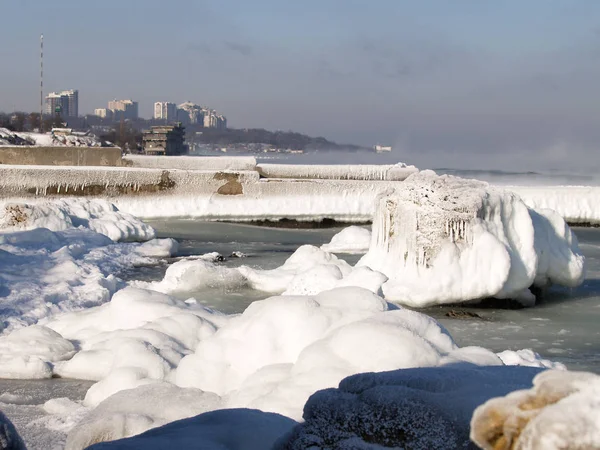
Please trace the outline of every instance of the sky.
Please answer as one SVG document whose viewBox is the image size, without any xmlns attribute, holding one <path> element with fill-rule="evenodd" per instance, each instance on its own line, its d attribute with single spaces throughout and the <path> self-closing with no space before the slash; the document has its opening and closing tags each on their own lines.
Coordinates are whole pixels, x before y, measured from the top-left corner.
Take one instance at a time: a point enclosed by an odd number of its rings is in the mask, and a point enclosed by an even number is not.
<svg viewBox="0 0 600 450">
<path fill-rule="evenodd" d="M 90 113 L 115 98 L 130 98 L 139 102 L 141 116 L 150 117 L 154 101 L 193 102 L 215 109 L 228 117 L 229 127 L 292 130 L 345 143 L 392 145 L 398 158 L 425 167 L 453 167 L 533 170 L 537 167 L 600 170 L 600 0 L 316 0 L 292 1 L 270 0 L 177 0 L 103 0 L 0 0 L 3 21 L 0 32 L 0 111 L 39 110 L 39 34 L 45 33 L 44 91 L 79 89 L 80 113 Z"/>
</svg>

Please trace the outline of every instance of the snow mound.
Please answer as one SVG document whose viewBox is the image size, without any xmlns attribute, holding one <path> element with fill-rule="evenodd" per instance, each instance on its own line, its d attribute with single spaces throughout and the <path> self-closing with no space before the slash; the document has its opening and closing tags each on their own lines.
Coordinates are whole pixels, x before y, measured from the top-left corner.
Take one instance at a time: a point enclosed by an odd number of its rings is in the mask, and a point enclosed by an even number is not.
<svg viewBox="0 0 600 450">
<path fill-rule="evenodd" d="M 143 243 L 115 243 L 106 236 L 84 228 L 70 228 L 62 231 L 52 232 L 44 227 L 26 231 L 0 233 L 0 296 L 2 303 L 0 310 L 0 330 L 8 331 L 35 323 L 45 317 L 106 303 L 123 283 L 114 275 L 135 265 L 148 265 L 157 264 L 157 258 L 172 256 L 177 250 L 177 242 L 171 239 L 154 240 Z"/>
<path fill-rule="evenodd" d="M 345 286 L 354 286 L 366 288 L 378 294 L 382 285 L 388 278 L 382 274 L 372 270 L 354 269 L 349 264 L 330 253 L 311 245 L 303 245 L 278 268 L 270 270 L 255 269 L 247 266 L 241 266 L 238 270 L 245 278 L 249 286 L 255 289 L 267 292 L 288 295 L 314 295 L 327 290 Z"/>
<path fill-rule="evenodd" d="M 194 416 L 219 408 L 220 398 L 213 394 L 203 392 L 197 389 L 186 389 L 162 382 L 119 392 L 105 400 L 80 421 L 68 434 L 65 450 L 78 450 L 86 448 L 95 443 L 120 439 L 140 434 L 152 428 L 158 427 L 174 421 Z"/>
<path fill-rule="evenodd" d="M 305 400 L 316 390 L 334 386 L 347 376 L 359 372 L 389 370 L 408 367 L 435 366 L 457 361 L 475 360 L 482 364 L 501 365 L 500 358 L 483 348 L 478 352 L 458 348 L 448 334 L 436 321 L 425 315 L 405 309 L 394 309 L 380 297 L 365 289 L 353 287 L 336 289 L 313 296 L 280 296 L 252 303 L 242 315 L 233 318 L 208 339 L 201 341 L 193 354 L 182 359 L 172 380 L 181 387 L 194 387 L 224 396 L 226 400 L 225 406 L 235 408 L 253 408 L 285 415 L 299 420 Z"/>
<path fill-rule="evenodd" d="M 297 450 L 309 448 L 347 448 L 360 449 L 383 448 L 455 449 L 469 447 L 469 423 L 473 410 L 480 404 L 495 395 L 503 395 L 512 390 L 531 386 L 531 380 L 540 371 L 535 369 L 511 367 L 479 367 L 462 365 L 453 367 L 407 369 L 384 373 L 355 375 L 342 381 L 338 389 L 329 389 L 317 392 L 307 401 L 303 417 L 305 422 L 299 425 L 274 447 L 278 450 Z"/>
<path fill-rule="evenodd" d="M 8 450 L 27 450 L 22 440 L 11 421 L 0 411 L 0 448 Z"/>
<path fill-rule="evenodd" d="M 471 425 L 471 439 L 483 449 L 501 448 L 512 448 L 524 450 L 600 449 L 600 376 L 585 372 L 547 371 L 535 376 L 532 389 L 513 392 L 501 398 L 495 398 L 478 407 L 474 412 Z"/>
<path fill-rule="evenodd" d="M 333 236 L 330 242 L 321 246 L 322 250 L 332 253 L 345 253 L 358 254 L 365 253 L 368 251 L 371 239 L 371 231 L 358 226 L 350 226 Z"/>
<path fill-rule="evenodd" d="M 60 231 L 74 227 L 88 228 L 98 233 L 106 235 L 114 241 L 146 241 L 155 238 L 155 230 L 131 215 L 120 211 L 112 204 L 106 201 L 97 199 L 91 200 L 74 198 L 40 202 L 31 204 L 23 203 L 6 203 L 0 214 L 0 231 L 7 231 L 30 230 L 36 228 L 46 228 L 53 231 Z"/>
<path fill-rule="evenodd" d="M 569 286 L 578 286 L 584 279 L 584 258 L 579 249 L 576 237 L 560 216 L 549 210 L 532 211 L 515 194 L 491 187 L 487 183 L 424 171 L 411 176 L 392 195 L 380 197 L 373 225 L 373 236 L 369 250 L 359 263 L 384 273 L 391 279 L 382 288 L 387 299 L 415 307 L 462 302 L 494 297 L 501 299 L 515 299 L 528 306 L 536 302 L 528 287 L 553 283 Z"/>
<path fill-rule="evenodd" d="M 566 366 L 560 362 L 556 362 L 544 359 L 537 353 L 529 349 L 525 349 L 521 350 L 515 351 L 508 350 L 498 353 L 497 354 L 504 364 L 509 365 L 515 365 L 560 370 L 566 370 Z"/>
<path fill-rule="evenodd" d="M 92 380 L 99 380 L 87 392 L 83 403 L 88 406 L 95 406 L 116 392 L 169 379 L 171 373 L 185 355 L 191 354 L 201 340 L 209 338 L 227 318 L 196 304 L 190 304 L 161 293 L 132 288 L 126 288 L 117 292 L 109 302 L 102 306 L 64 315 L 44 324 L 66 339 L 78 343 L 78 350 L 71 359 L 53 364 L 53 374 L 68 378 Z"/>
<path fill-rule="evenodd" d="M 169 266 L 162 281 L 146 283 L 137 282 L 134 285 L 165 293 L 186 292 L 197 291 L 206 288 L 214 288 L 218 287 L 235 288 L 240 287 L 246 284 L 246 279 L 237 269 L 218 266 L 213 262 L 219 259 L 213 254 L 209 254 L 200 259 L 192 259 L 178 261 Z"/>
<path fill-rule="evenodd" d="M 296 423 L 291 419 L 275 414 L 245 409 L 230 409 L 206 413 L 195 417 L 174 422 L 132 438 L 113 442 L 108 442 L 91 446 L 89 450 L 130 449 L 161 449 L 175 447 L 185 449 L 201 448 L 203 450 L 263 450 L 272 448 L 277 439 L 291 429 Z M 68 450 L 74 450 L 79 447 L 67 447 Z"/>
</svg>

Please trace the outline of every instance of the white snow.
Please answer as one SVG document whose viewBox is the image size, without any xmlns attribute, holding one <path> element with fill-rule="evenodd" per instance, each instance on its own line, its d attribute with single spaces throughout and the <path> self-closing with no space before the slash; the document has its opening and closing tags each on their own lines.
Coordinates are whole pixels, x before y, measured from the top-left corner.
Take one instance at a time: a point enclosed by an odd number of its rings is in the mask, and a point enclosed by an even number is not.
<svg viewBox="0 0 600 450">
<path fill-rule="evenodd" d="M 535 376 L 532 389 L 513 392 L 503 397 L 490 400 L 476 409 L 473 415 L 471 426 L 471 437 L 482 449 L 492 449 L 500 441 L 504 444 L 503 448 L 514 448 L 524 450 L 594 449 L 600 448 L 600 376 L 585 372 L 547 371 Z"/>
<path fill-rule="evenodd" d="M 371 231 L 365 228 L 357 226 L 350 226 L 333 236 L 330 242 L 321 246 L 322 250 L 333 253 L 365 254 L 369 249 L 371 238 Z"/>
<path fill-rule="evenodd" d="M 74 228 L 53 232 L 45 228 L 37 228 L 32 230 L 0 233 L 0 299 L 2 307 L 0 311 L 0 329 L 5 328 L 5 332 L 20 327 L 32 324 L 47 316 L 106 303 L 122 284 L 115 275 L 120 271 L 135 265 L 156 263 L 156 258 L 171 256 L 177 249 L 177 242 L 171 239 L 154 240 L 143 243 L 116 243 L 104 235 L 85 228 Z"/>
<path fill-rule="evenodd" d="M 584 279 L 584 258 L 578 247 L 577 239 L 562 219 L 550 210 L 531 211 L 515 194 L 491 187 L 486 183 L 449 176 L 437 176 L 434 172 L 426 171 L 410 176 L 394 194 L 381 197 L 373 224 L 373 236 L 369 251 L 358 263 L 382 272 L 391 279 L 382 287 L 386 299 L 417 307 L 439 304 L 463 302 L 491 297 L 516 299 L 525 305 L 532 305 L 535 299 L 528 289 L 531 285 L 542 286 L 551 283 L 577 287 Z"/>
<path fill-rule="evenodd" d="M 112 204 L 104 200 L 94 200 L 75 198 L 68 198 L 32 203 L 7 203 L 0 211 L 0 232 L 24 230 L 31 230 L 37 228 L 46 228 L 52 231 L 60 231 L 75 227 L 86 228 L 109 237 L 114 241 L 146 241 L 155 238 L 155 232 L 151 227 L 129 214 L 121 212 Z"/>
</svg>

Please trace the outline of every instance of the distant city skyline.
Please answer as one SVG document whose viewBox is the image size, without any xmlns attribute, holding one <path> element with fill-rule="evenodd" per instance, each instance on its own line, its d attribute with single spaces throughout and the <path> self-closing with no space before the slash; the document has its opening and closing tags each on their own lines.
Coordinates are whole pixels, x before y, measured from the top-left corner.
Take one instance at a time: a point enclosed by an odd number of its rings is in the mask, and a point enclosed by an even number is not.
<svg viewBox="0 0 600 450">
<path fill-rule="evenodd" d="M 119 2 L 111 0 L 100 2 L 20 0 L 3 5 L 3 16 L 28 19 L 7 21 L 0 32 L 9 45 L 0 46 L 0 60 L 7 61 L 0 75 L 0 111 L 39 111 L 39 35 L 45 33 L 44 94 L 75 86 L 79 91 L 79 115 L 91 114 L 111 98 L 137 99 L 142 117 L 152 118 L 155 101 L 184 102 L 190 97 L 226 113 L 232 127 L 292 130 L 341 142 L 392 145 L 400 158 L 419 165 L 482 166 L 534 168 L 542 162 L 551 167 L 570 165 L 600 169 L 600 92 L 597 88 L 600 71 L 600 2 L 594 0 L 458 1 L 436 0 L 412 1 L 397 0 L 280 2 L 273 0 L 211 2 L 184 0 L 171 9 L 158 0 Z M 51 26 L 69 16 L 69 27 Z M 156 33 L 157 27 L 170 30 L 166 33 Z"/>
</svg>

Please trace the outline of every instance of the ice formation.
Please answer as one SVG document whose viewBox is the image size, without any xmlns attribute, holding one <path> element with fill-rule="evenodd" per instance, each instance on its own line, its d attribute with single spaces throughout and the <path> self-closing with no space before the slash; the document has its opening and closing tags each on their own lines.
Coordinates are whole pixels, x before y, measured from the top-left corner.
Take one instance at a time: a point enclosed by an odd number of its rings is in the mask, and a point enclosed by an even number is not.
<svg viewBox="0 0 600 450">
<path fill-rule="evenodd" d="M 513 392 L 503 397 L 493 399 L 478 407 L 474 412 L 471 424 L 471 439 L 484 450 L 498 449 L 533 450 L 600 449 L 600 376 L 585 372 L 547 371 L 535 376 L 532 389 Z"/>
<path fill-rule="evenodd" d="M 333 253 L 340 253 L 363 254 L 368 251 L 371 239 L 371 233 L 369 229 L 357 226 L 350 226 L 333 236 L 330 242 L 321 246 L 322 250 Z"/>
<path fill-rule="evenodd" d="M 34 323 L 47 316 L 104 303 L 123 285 L 114 274 L 135 265 L 156 263 L 156 258 L 171 256 L 177 249 L 177 242 L 171 239 L 154 240 L 143 243 L 115 243 L 106 236 L 84 228 L 74 228 L 53 232 L 44 227 L 26 231 L 0 233 L 0 295 L 2 307 L 0 311 L 0 330 L 9 330 Z M 8 364 L 1 357 L 0 372 Z"/>
<path fill-rule="evenodd" d="M 567 186 L 506 186 L 505 189 L 515 193 L 520 196 L 527 206 L 534 209 L 550 209 L 555 211 L 566 221 L 572 224 L 600 224 L 600 186 Z"/>
<path fill-rule="evenodd" d="M 561 217 L 549 210 L 532 211 L 515 194 L 491 187 L 486 183 L 449 176 L 437 176 L 434 172 L 426 171 L 410 176 L 394 194 L 380 198 L 373 225 L 373 237 L 369 251 L 359 263 L 386 274 L 390 279 L 382 288 L 387 299 L 418 307 L 438 304 L 462 302 L 493 297 L 502 299 L 513 298 L 525 305 L 532 305 L 536 299 L 527 289 L 533 285 L 542 286 L 552 283 L 575 287 L 584 280 L 584 258 L 578 247 L 577 239 Z"/>
<path fill-rule="evenodd" d="M 94 200 L 75 198 L 69 198 L 33 203 L 6 203 L 0 213 L 0 232 L 23 230 L 31 230 L 37 228 L 46 228 L 52 231 L 60 231 L 75 227 L 86 228 L 109 237 L 114 241 L 146 241 L 155 238 L 155 232 L 150 226 L 129 214 L 121 212 L 112 204 L 104 200 Z"/>
<path fill-rule="evenodd" d="M 122 158 L 130 163 L 134 167 L 175 169 L 188 170 L 199 170 L 206 171 L 210 170 L 247 171 L 252 171 L 256 169 L 257 162 L 253 156 L 237 156 L 233 157 L 221 156 L 211 156 L 207 157 L 197 156 L 174 156 L 130 155 L 126 155 Z"/>
<path fill-rule="evenodd" d="M 407 165 L 403 163 L 398 163 L 394 165 L 323 165 L 275 164 L 264 164 L 260 163 L 257 168 L 261 175 L 268 178 L 307 179 L 361 180 L 386 181 L 401 181 L 405 179 L 410 175 L 418 171 L 417 167 Z"/>
</svg>

